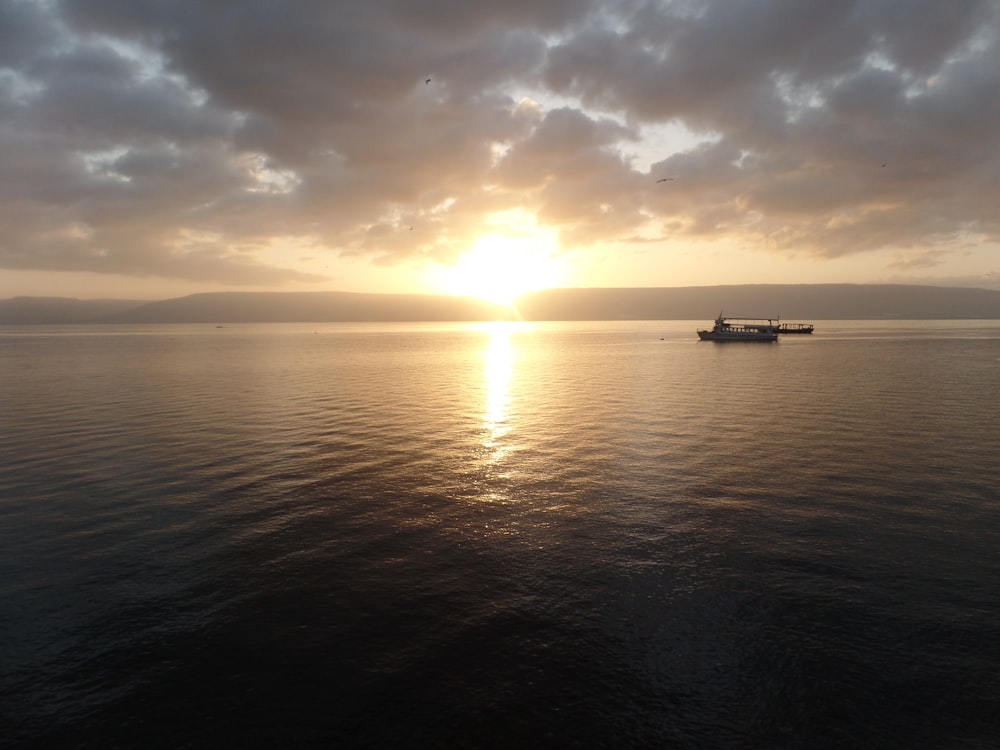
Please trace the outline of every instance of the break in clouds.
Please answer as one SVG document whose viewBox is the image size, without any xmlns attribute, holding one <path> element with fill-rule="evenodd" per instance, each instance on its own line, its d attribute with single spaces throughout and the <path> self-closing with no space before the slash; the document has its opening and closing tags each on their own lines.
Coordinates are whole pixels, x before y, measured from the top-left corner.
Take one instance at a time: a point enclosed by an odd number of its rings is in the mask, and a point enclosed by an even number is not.
<svg viewBox="0 0 1000 750">
<path fill-rule="evenodd" d="M 994 0 L 809 0 L 406 0 L 207 2 L 203 0 L 0 0 L 0 268 L 78 270 L 252 284 L 306 279 L 291 267 L 300 255 L 357 255 L 391 263 L 419 256 L 447 261 L 463 251 L 497 212 L 529 217 L 558 232 L 562 247 L 587 250 L 609 242 L 653 243 L 667 253 L 671 242 L 728 237 L 778 253 L 827 257 L 892 248 L 901 267 L 934 266 L 968 242 L 1000 241 L 1000 4 Z"/>
</svg>

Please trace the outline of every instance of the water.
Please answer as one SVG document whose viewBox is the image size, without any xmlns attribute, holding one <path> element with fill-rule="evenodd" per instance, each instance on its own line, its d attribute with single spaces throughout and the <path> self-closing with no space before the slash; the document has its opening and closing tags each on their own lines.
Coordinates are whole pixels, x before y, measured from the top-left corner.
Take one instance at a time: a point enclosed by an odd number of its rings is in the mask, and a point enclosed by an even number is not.
<svg viewBox="0 0 1000 750">
<path fill-rule="evenodd" d="M 817 323 L 817 333 L 763 345 L 698 343 L 692 322 L 501 325 L 349 325 L 40 327 L 0 329 L 0 733 L 7 747 L 353 747 L 988 748 L 1000 734 L 1000 324 L 994 321 Z"/>
</svg>

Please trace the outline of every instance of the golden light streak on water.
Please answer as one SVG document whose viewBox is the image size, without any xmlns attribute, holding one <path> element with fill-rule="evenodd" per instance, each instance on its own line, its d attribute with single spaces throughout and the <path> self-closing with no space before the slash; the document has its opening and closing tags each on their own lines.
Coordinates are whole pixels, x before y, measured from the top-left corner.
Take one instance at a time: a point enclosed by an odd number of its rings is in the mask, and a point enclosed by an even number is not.
<svg viewBox="0 0 1000 750">
<path fill-rule="evenodd" d="M 490 341 L 484 356 L 484 372 L 486 397 L 484 413 L 484 424 L 485 430 L 484 447 L 494 452 L 495 460 L 501 458 L 504 451 L 500 445 L 500 441 L 511 429 L 508 417 L 508 411 L 510 404 L 510 384 L 514 369 L 515 357 L 515 348 L 511 341 L 512 324 L 498 322 L 489 326 Z"/>
</svg>

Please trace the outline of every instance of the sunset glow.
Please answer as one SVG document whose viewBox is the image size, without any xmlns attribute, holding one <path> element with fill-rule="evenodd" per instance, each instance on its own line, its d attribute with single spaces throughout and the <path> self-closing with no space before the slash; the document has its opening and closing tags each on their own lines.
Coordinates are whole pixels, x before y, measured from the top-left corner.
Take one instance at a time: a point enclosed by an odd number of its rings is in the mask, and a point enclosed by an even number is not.
<svg viewBox="0 0 1000 750">
<path fill-rule="evenodd" d="M 0 2 L 0 28 L 14 44 L 0 65 L 0 182 L 9 194 L 0 204 L 0 295 L 144 299 L 223 291 L 332 292 L 469 295 L 505 304 L 527 291 L 553 286 L 629 288 L 747 284 L 892 283 L 1000 289 L 999 127 L 989 103 L 1000 93 L 1000 4 L 992 0 L 920 5 L 922 12 L 899 13 L 897 0 L 871 0 L 863 11 L 849 3 L 708 3 L 696 13 L 682 0 L 623 3 L 556 0 L 412 3 L 263 1 L 232 15 L 219 3 L 155 4 L 122 1 Z M 203 31 L 225 26 L 225 46 Z"/>
<path fill-rule="evenodd" d="M 536 237 L 507 237 L 496 233 L 479 239 L 470 250 L 463 254 L 456 265 L 441 271 L 441 285 L 448 294 L 477 297 L 497 304 L 510 305 L 519 296 L 527 292 L 558 286 L 565 281 L 565 263 L 556 258 L 543 240 Z"/>
</svg>

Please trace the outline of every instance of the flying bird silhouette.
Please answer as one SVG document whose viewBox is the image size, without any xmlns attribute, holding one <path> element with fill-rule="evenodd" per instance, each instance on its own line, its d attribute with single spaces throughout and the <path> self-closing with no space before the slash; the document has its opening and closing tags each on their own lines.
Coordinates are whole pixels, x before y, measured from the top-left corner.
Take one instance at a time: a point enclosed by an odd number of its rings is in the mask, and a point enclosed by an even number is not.
<svg viewBox="0 0 1000 750">
<path fill-rule="evenodd" d="M 657 183 L 661 183 L 667 181 L 672 181 L 675 179 L 673 178 L 661 178 L 656 181 Z"/>
<path fill-rule="evenodd" d="M 430 83 L 432 79 L 431 78 L 427 78 L 425 81 L 425 85 Z"/>
</svg>

